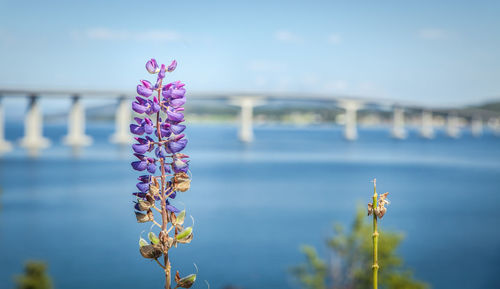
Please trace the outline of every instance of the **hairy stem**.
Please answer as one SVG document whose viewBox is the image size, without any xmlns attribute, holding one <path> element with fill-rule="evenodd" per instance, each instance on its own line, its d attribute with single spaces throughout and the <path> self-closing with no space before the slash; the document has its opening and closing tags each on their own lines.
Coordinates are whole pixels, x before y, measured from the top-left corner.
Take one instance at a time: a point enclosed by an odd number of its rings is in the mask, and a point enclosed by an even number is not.
<svg viewBox="0 0 500 289">
<path fill-rule="evenodd" d="M 378 271 L 379 267 L 378 262 L 378 238 L 379 234 L 377 230 L 377 215 L 374 211 L 373 216 L 373 232 L 372 236 L 373 240 L 373 263 L 372 267 L 373 275 L 373 289 L 377 289 L 378 287 Z M 373 207 L 375 209 L 377 205 L 377 199 L 378 197 L 376 189 L 376 179 L 374 179 Z"/>
</svg>

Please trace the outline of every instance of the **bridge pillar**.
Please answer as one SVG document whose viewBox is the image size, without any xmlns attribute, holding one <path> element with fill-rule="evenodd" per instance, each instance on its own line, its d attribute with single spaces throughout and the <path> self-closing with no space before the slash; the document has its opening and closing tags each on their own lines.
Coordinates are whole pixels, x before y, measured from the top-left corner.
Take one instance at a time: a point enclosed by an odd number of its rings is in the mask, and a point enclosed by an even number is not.
<svg viewBox="0 0 500 289">
<path fill-rule="evenodd" d="M 358 136 L 357 129 L 357 111 L 362 107 L 361 103 L 357 101 L 347 100 L 341 100 L 338 105 L 345 110 L 345 114 L 344 135 L 345 139 L 351 141 L 356 140 Z"/>
<path fill-rule="evenodd" d="M 130 124 L 131 120 L 131 114 L 130 103 L 126 97 L 123 96 L 118 99 L 118 106 L 115 115 L 115 132 L 110 138 L 111 142 L 124 145 L 132 143 L 133 139 L 129 131 Z"/>
<path fill-rule="evenodd" d="M 68 133 L 63 139 L 64 144 L 77 147 L 91 145 L 92 141 L 91 137 L 85 135 L 85 112 L 83 106 L 81 102 L 81 97 L 77 95 L 74 95 L 72 105 L 70 109 L 68 123 Z"/>
<path fill-rule="evenodd" d="M 460 135 L 459 120 L 457 115 L 455 114 L 457 113 L 449 113 L 447 117 L 447 126 L 446 130 L 448 137 L 454 138 L 458 138 Z"/>
<path fill-rule="evenodd" d="M 39 150 L 46 148 L 50 146 L 50 142 L 47 138 L 43 137 L 43 119 L 39 105 L 39 97 L 35 95 L 31 95 L 29 101 L 28 110 L 25 119 L 24 137 L 20 141 L 21 146 L 28 149 L 30 155 L 35 156 L 37 155 Z"/>
<path fill-rule="evenodd" d="M 395 107 L 393 111 L 393 125 L 391 133 L 392 137 L 396 139 L 404 139 L 407 137 L 407 133 L 405 129 L 405 125 L 404 110 L 400 107 Z"/>
<path fill-rule="evenodd" d="M 421 128 L 420 133 L 421 137 L 428 139 L 432 139 L 434 137 L 434 133 L 433 120 L 432 112 L 427 110 L 423 110 L 422 112 L 421 121 Z"/>
<path fill-rule="evenodd" d="M 12 147 L 11 143 L 5 140 L 5 136 L 4 129 L 5 126 L 4 121 L 4 112 L 2 100 L 2 98 L 0 95 L 0 154 L 6 152 L 10 151 L 12 148 Z"/>
<path fill-rule="evenodd" d="M 242 96 L 240 97 L 235 97 L 231 99 L 230 104 L 240 107 L 239 124 L 238 137 L 240 141 L 247 143 L 254 141 L 253 124 L 253 110 L 255 106 L 262 105 L 264 102 L 260 98 L 251 96 Z"/>
<path fill-rule="evenodd" d="M 479 137 L 482 135 L 483 131 L 483 124 L 482 119 L 478 116 L 476 116 L 472 118 L 471 123 L 471 132 L 474 137 Z"/>
</svg>

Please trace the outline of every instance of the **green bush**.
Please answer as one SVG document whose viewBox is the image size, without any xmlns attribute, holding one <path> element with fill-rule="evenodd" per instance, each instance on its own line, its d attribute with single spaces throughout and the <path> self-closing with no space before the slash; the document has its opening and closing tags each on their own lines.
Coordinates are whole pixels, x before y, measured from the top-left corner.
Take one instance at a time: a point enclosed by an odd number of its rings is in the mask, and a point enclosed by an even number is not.
<svg viewBox="0 0 500 289">
<path fill-rule="evenodd" d="M 302 250 L 306 258 L 306 262 L 291 269 L 292 273 L 303 287 L 309 289 L 325 289 L 329 288 L 340 289 L 366 289 L 372 287 L 371 281 L 372 275 L 372 228 L 363 209 L 358 209 L 355 219 L 349 232 L 345 232 L 342 226 L 338 224 L 334 226 L 334 236 L 327 241 L 328 247 L 333 253 L 331 265 L 319 257 L 315 249 L 310 246 L 303 246 Z M 404 238 L 401 233 L 379 230 L 380 238 L 378 251 L 380 268 L 379 273 L 379 288 L 388 289 L 426 289 L 430 286 L 425 283 L 414 279 L 411 270 L 404 267 L 402 258 L 396 254 L 396 249 Z"/>
<path fill-rule="evenodd" d="M 42 262 L 36 261 L 28 261 L 25 266 L 25 271 L 24 275 L 17 276 L 15 279 L 16 281 L 16 289 L 53 289 L 52 283 L 50 277 L 46 273 L 46 264 Z"/>
</svg>

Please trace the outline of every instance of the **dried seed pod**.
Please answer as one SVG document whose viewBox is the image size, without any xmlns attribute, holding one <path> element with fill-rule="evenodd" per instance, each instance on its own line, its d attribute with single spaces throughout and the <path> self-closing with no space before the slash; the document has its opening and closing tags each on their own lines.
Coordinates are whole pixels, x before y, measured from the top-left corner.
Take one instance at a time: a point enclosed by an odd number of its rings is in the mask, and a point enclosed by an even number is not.
<svg viewBox="0 0 500 289">
<path fill-rule="evenodd" d="M 140 199 L 138 199 L 136 208 L 141 211 L 146 211 L 150 209 L 153 205 L 151 202 Z"/>
<path fill-rule="evenodd" d="M 174 191 L 178 191 L 183 192 L 187 191 L 190 187 L 190 184 L 191 180 L 190 180 L 188 175 L 184 172 L 178 172 L 180 173 L 176 173 L 173 178 L 171 178 L 172 184 L 173 182 L 173 187 Z"/>
<path fill-rule="evenodd" d="M 159 194 L 159 185 L 151 184 L 150 183 L 149 189 L 149 193 L 153 195 L 155 195 Z M 156 179 L 157 178 L 153 179 L 156 180 Z M 157 181 L 156 182 L 157 184 Z"/>
<path fill-rule="evenodd" d="M 135 211 L 137 222 L 140 223 L 148 222 L 153 220 L 153 215 L 151 210 L 148 210 L 147 214 L 145 214 Z"/>
<path fill-rule="evenodd" d="M 162 254 L 162 251 L 160 246 L 156 245 L 148 245 L 140 247 L 140 251 L 141 255 L 145 258 L 151 259 L 155 259 L 159 258 Z"/>
<path fill-rule="evenodd" d="M 148 235 L 148 237 L 151 243 L 155 245 L 158 244 L 159 244 L 159 239 L 154 232 L 149 232 Z"/>
</svg>

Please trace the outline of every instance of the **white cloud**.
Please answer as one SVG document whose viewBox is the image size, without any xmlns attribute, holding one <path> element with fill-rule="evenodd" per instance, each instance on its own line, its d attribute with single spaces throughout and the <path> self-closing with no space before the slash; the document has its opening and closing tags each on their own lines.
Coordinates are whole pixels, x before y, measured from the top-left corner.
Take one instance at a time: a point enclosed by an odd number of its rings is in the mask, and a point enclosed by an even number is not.
<svg viewBox="0 0 500 289">
<path fill-rule="evenodd" d="M 342 38 L 340 34 L 337 34 L 336 33 L 328 35 L 327 39 L 328 43 L 336 45 L 336 44 L 340 44 L 342 42 Z"/>
<path fill-rule="evenodd" d="M 442 39 L 446 37 L 448 33 L 443 29 L 435 28 L 423 28 L 425 29 L 420 29 L 418 32 L 418 36 L 423 39 L 427 39 L 432 40 Z"/>
<path fill-rule="evenodd" d="M 290 31 L 286 30 L 279 30 L 275 32 L 274 36 L 275 40 L 282 42 L 289 43 L 297 43 L 302 42 L 302 38 L 299 36 Z"/>
<path fill-rule="evenodd" d="M 171 42 L 180 41 L 182 38 L 180 34 L 174 31 L 164 30 L 156 30 L 134 31 L 122 29 L 98 28 L 92 28 L 79 32 L 72 32 L 73 37 L 80 39 L 85 38 L 95 40 L 129 41 L 150 41 Z"/>
<path fill-rule="evenodd" d="M 349 86 L 347 82 L 343 80 L 330 80 L 332 81 L 327 81 L 324 85 L 324 90 L 327 92 L 337 92 L 343 93 L 347 90 Z"/>
</svg>

